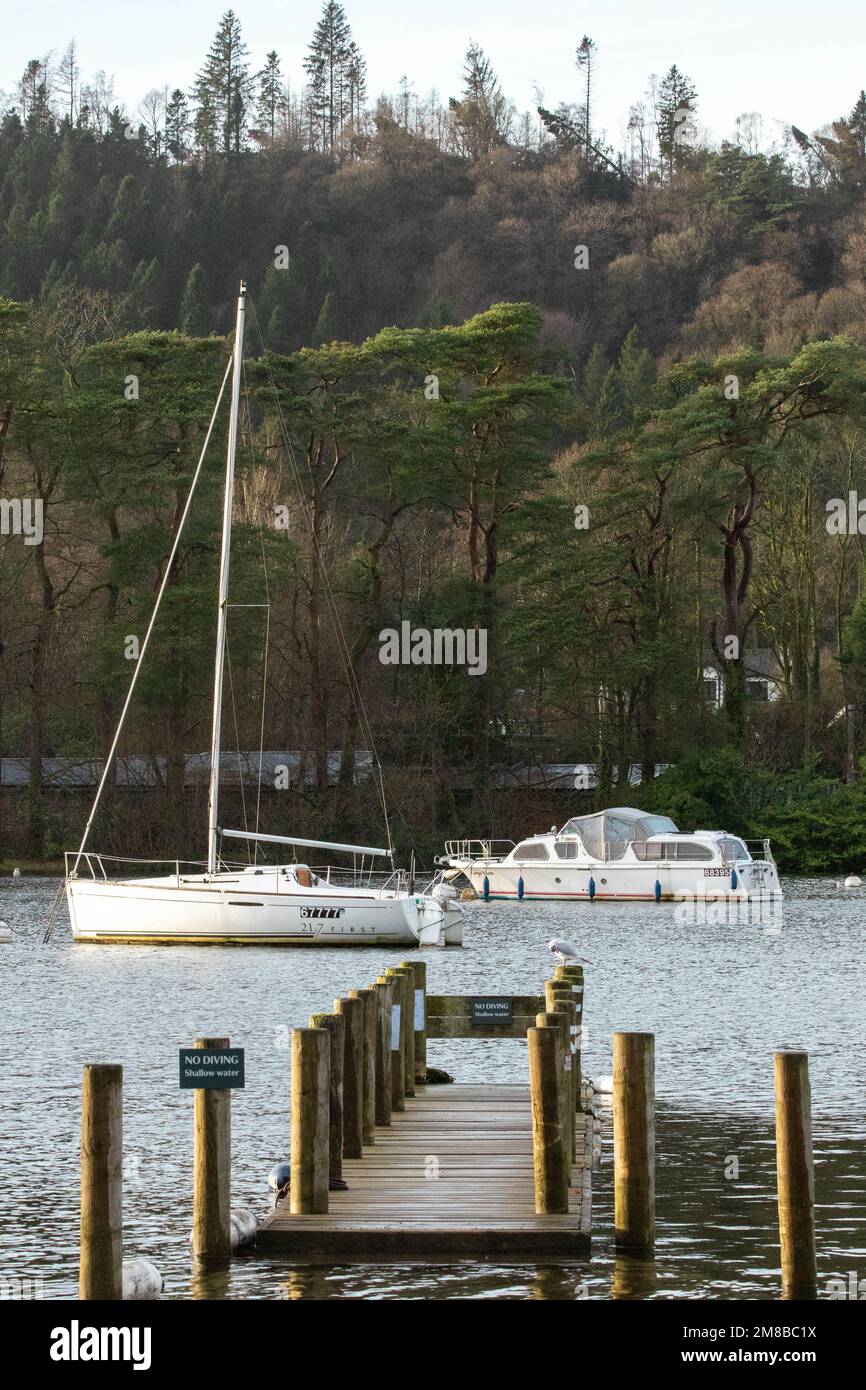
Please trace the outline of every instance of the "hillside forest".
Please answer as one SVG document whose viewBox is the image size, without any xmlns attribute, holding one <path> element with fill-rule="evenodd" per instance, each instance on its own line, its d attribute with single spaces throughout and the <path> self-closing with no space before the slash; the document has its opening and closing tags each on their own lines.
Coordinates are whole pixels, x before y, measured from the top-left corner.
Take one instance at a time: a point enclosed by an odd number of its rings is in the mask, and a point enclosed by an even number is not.
<svg viewBox="0 0 866 1390">
<path fill-rule="evenodd" d="M 769 125 L 749 111 L 723 139 L 701 127 L 699 85 L 678 63 L 623 100 L 625 137 L 615 145 L 594 121 L 593 96 L 610 80 L 591 37 L 562 35 L 575 48 L 574 90 L 517 112 L 478 43 L 467 46 L 460 92 L 418 94 L 409 73 L 391 96 L 368 93 L 364 59 L 342 6 L 329 0 L 304 53 L 305 85 L 293 91 L 279 51 L 250 55 L 237 14 L 227 11 L 185 90 L 154 89 L 133 110 L 103 73 L 85 76 L 75 41 L 31 62 L 0 104 L 0 756 L 27 764 L 28 780 L 0 788 L 0 858 L 54 859 L 81 831 L 88 795 L 46 770 L 46 759 L 90 764 L 106 756 L 228 361 L 239 281 L 247 281 L 249 303 L 233 543 L 224 747 L 280 753 L 285 779 L 233 778 L 232 813 L 271 829 L 371 839 L 380 823 L 371 758 L 380 759 L 398 848 L 427 858 L 456 834 L 520 835 L 597 805 L 638 804 L 671 814 L 681 824 L 771 836 L 782 866 L 802 873 L 858 869 L 866 858 L 866 93 L 815 131 Z M 111 785 L 99 828 L 101 845 L 132 855 L 202 854 L 205 786 L 189 777 L 188 758 L 209 748 L 226 411 L 221 411 L 121 748 L 148 769 L 149 792 Z M 484 631 L 486 667 L 383 662 L 381 633 L 407 621 L 412 628 Z"/>
</svg>

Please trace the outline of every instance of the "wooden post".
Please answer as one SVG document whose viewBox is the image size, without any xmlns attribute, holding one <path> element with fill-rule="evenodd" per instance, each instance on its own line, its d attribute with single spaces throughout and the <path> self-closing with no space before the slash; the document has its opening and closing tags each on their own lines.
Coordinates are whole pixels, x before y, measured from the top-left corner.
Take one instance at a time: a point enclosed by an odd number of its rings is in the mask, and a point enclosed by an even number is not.
<svg viewBox="0 0 866 1390">
<path fill-rule="evenodd" d="M 87 1064 L 83 1071 L 81 1139 L 81 1194 L 79 1298 L 83 1300 L 122 1300 L 122 1093 L 123 1071 L 120 1065 Z"/>
<path fill-rule="evenodd" d="M 575 1066 L 575 1008 L 572 998 L 556 997 L 550 1011 L 556 1015 L 565 1017 L 567 1024 L 564 1034 L 565 1053 L 564 1058 L 565 1079 L 569 1111 L 568 1130 L 570 1161 L 574 1164 L 576 1153 L 575 1114 L 579 1103 L 579 1080 Z"/>
<path fill-rule="evenodd" d="M 571 989 L 576 1008 L 576 1015 L 575 1022 L 577 1030 L 576 1037 L 576 1084 L 577 1104 L 580 1106 L 581 1062 L 582 1028 L 584 988 L 584 974 L 583 967 L 579 965 L 569 965 L 559 964 L 554 971 L 554 980 L 558 983 L 567 983 Z"/>
<path fill-rule="evenodd" d="M 615 1243 L 617 1248 L 650 1253 L 654 1249 L 655 1220 L 654 1053 L 654 1035 L 642 1033 L 618 1032 L 613 1035 L 613 1101 L 615 1212 Z"/>
<path fill-rule="evenodd" d="M 308 1026 L 312 1029 L 324 1029 L 329 1032 L 331 1039 L 329 1054 L 329 1182 L 342 1182 L 343 1118 L 344 1056 L 345 1046 L 345 1017 L 340 1013 L 320 1013 L 311 1015 Z"/>
<path fill-rule="evenodd" d="M 363 1153 L 363 1096 L 364 1002 L 359 998 L 348 997 L 334 1000 L 334 1012 L 343 1015 L 345 1019 L 343 1089 L 343 1158 L 360 1158 Z"/>
<path fill-rule="evenodd" d="M 562 1110 L 561 1121 L 566 1163 L 569 1175 L 574 1153 L 574 1118 L 572 1110 L 572 1097 L 570 1071 L 566 1064 L 566 1058 L 570 1058 L 569 1046 L 570 1042 L 568 1015 L 551 1011 L 536 1015 L 536 1027 L 555 1027 L 561 1036 L 560 1075 L 559 1091 Z"/>
<path fill-rule="evenodd" d="M 414 972 L 412 967 L 388 967 L 386 974 L 401 981 L 402 987 L 401 1003 L 402 1007 L 400 1032 L 404 1071 L 404 1089 L 406 1097 L 415 1095 L 414 1026 Z"/>
<path fill-rule="evenodd" d="M 414 1073 L 416 1085 L 426 1085 L 426 1050 L 427 1042 L 426 1019 L 426 987 L 427 963 L 423 960 L 401 961 L 401 966 L 412 970 L 414 979 L 414 997 L 413 1012 L 414 1034 Z"/>
<path fill-rule="evenodd" d="M 784 1051 L 774 1055 L 776 1126 L 777 1182 L 783 1290 L 783 1297 L 796 1298 L 814 1294 L 817 1280 L 814 1205 L 814 1179 L 811 1126 L 811 1103 L 807 1053 Z"/>
<path fill-rule="evenodd" d="M 405 1058 L 404 1033 L 406 1022 L 403 1004 L 404 985 L 402 978 L 389 969 L 384 977 L 391 989 L 391 1038 L 392 1112 L 405 1112 Z"/>
<path fill-rule="evenodd" d="M 292 1031 L 291 1163 L 290 1210 L 292 1214 L 327 1214 L 329 1183 L 330 1055 L 331 1034 L 323 1028 L 297 1028 Z"/>
<path fill-rule="evenodd" d="M 391 1126 L 391 1097 L 392 1093 L 391 1066 L 391 983 L 384 979 L 377 979 L 374 985 L 377 1003 L 377 1022 L 375 1068 L 376 1074 L 376 1088 L 375 1092 L 376 1108 L 375 1121 L 377 1125 Z"/>
<path fill-rule="evenodd" d="M 372 987 L 358 990 L 349 990 L 349 998 L 359 998 L 363 1004 L 362 1035 L 362 1141 L 364 1145 L 374 1144 L 375 1139 L 376 1078 L 375 1073 L 376 1039 L 378 1016 L 378 1003 L 376 993 Z"/>
<path fill-rule="evenodd" d="M 535 1204 L 536 1214 L 568 1213 L 568 1172 L 562 1123 L 562 1054 L 561 1029 L 555 1026 L 538 1026 L 527 1030 L 532 1119 Z"/>
<path fill-rule="evenodd" d="M 211 1267 L 228 1265 L 231 1253 L 230 1225 L 231 1179 L 231 1089 L 194 1089 L 194 1175 L 192 1253 L 197 1260 Z M 229 1037 L 207 1037 L 195 1039 L 195 1049 L 205 1051 L 225 1051 L 229 1046 Z"/>
</svg>

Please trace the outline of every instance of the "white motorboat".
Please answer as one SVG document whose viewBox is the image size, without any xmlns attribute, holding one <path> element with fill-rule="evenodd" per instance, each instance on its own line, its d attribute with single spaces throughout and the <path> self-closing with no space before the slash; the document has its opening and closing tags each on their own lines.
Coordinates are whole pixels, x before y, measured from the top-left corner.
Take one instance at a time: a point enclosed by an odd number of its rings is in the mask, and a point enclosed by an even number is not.
<svg viewBox="0 0 866 1390">
<path fill-rule="evenodd" d="M 782 897 L 779 878 L 768 840 L 761 841 L 760 857 L 754 857 L 746 841 L 722 830 L 679 831 L 672 819 L 628 807 L 618 807 L 570 819 L 561 828 L 528 837 L 520 842 L 476 839 L 448 841 L 445 854 L 437 860 L 450 882 L 464 875 L 478 894 L 484 898 L 562 901 L 682 900 L 688 898 L 745 899 Z"/>
<path fill-rule="evenodd" d="M 242 284 L 238 303 L 234 349 L 227 368 L 122 712 L 79 849 L 66 857 L 66 893 L 74 940 L 81 942 L 121 942 L 340 945 L 462 945 L 463 910 L 441 872 L 419 890 L 413 872 L 395 869 L 392 848 L 382 848 L 220 828 L 218 818 L 222 704 L 229 584 L 229 560 L 246 292 Z M 232 384 L 223 514 L 208 807 L 208 859 L 200 864 L 126 860 L 88 850 L 89 837 L 163 597 L 230 373 Z M 258 863 L 258 848 L 262 843 L 351 856 L 351 869 L 316 869 L 307 864 L 286 861 L 273 866 Z M 226 857 L 225 841 L 255 843 L 253 863 L 238 863 Z M 372 866 L 385 858 L 391 867 L 377 874 Z"/>
</svg>

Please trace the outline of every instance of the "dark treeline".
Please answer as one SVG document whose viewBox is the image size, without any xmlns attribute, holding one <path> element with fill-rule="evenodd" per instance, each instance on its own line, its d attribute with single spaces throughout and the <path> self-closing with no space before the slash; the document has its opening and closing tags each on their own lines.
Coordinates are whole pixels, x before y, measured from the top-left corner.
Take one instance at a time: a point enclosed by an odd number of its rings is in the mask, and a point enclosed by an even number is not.
<svg viewBox="0 0 866 1390">
<path fill-rule="evenodd" d="M 362 55 L 339 5 L 327 4 L 305 59 L 306 87 L 293 94 L 274 51 L 257 70 L 229 11 L 187 92 L 152 93 L 131 117 L 103 75 L 84 83 L 73 44 L 59 61 L 30 63 L 0 130 L 0 753 L 31 757 L 29 790 L 5 794 L 0 850 L 53 855 L 70 833 L 68 814 L 43 794 L 41 758 L 104 755 L 169 550 L 223 371 L 237 280 L 249 279 L 252 307 L 233 560 L 234 600 L 272 605 L 232 617 L 226 742 L 302 752 L 286 801 L 268 792 L 269 823 L 368 834 L 376 800 L 354 757 L 371 742 L 340 658 L 330 592 L 398 809 L 428 849 L 449 832 L 527 830 L 523 800 L 500 790 L 505 773 L 569 762 L 596 766 L 598 803 L 642 801 L 694 824 L 774 835 L 791 867 L 821 869 L 866 854 L 866 790 L 860 768 L 866 676 L 866 616 L 856 493 L 865 492 L 863 390 L 866 383 L 866 102 L 814 135 L 793 127 L 780 151 L 764 152 L 759 117 L 742 117 L 734 140 L 715 147 L 699 128 L 699 92 L 676 65 L 630 110 L 627 149 L 613 150 L 593 122 L 592 98 L 604 76 L 592 39 L 576 42 L 575 102 L 518 115 L 476 44 L 467 51 L 463 92 L 448 101 L 417 97 L 408 78 L 397 96 L 369 101 Z M 118 794 L 109 800 L 105 836 L 128 852 L 195 850 L 198 806 L 184 789 L 184 755 L 207 747 L 221 476 L 213 461 L 180 554 L 123 749 L 159 762 L 160 791 L 131 827 Z M 488 636 L 487 670 L 381 664 L 379 632 L 404 620 L 430 628 L 482 627 Z M 14 500 L 41 500 L 44 542 L 16 533 Z"/>
</svg>

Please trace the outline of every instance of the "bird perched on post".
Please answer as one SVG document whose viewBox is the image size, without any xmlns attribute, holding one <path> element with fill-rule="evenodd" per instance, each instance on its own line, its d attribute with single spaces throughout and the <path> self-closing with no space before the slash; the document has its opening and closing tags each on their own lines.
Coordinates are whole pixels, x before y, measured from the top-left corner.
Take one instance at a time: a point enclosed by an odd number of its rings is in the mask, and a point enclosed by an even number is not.
<svg viewBox="0 0 866 1390">
<path fill-rule="evenodd" d="M 592 962 L 580 957 L 575 947 L 565 939 L 555 938 L 549 942 L 549 951 L 555 955 L 562 964 L 592 964 Z"/>
</svg>

